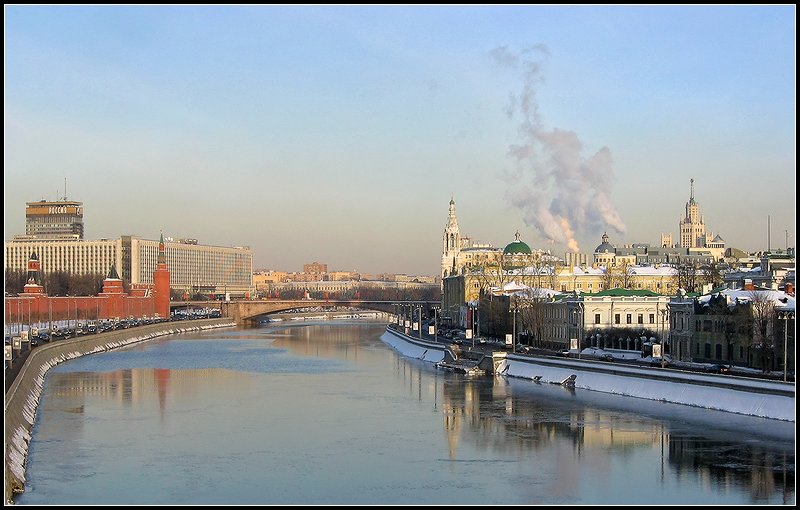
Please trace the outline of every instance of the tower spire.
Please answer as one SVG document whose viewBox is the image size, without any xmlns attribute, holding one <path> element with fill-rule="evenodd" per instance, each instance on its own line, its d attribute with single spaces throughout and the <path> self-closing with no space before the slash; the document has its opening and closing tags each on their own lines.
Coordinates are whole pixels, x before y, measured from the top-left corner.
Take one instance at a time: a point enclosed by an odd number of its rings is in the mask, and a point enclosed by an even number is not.
<svg viewBox="0 0 800 510">
<path fill-rule="evenodd" d="M 159 243 L 158 252 L 157 263 L 160 264 L 166 264 L 165 251 L 165 247 L 163 235 L 163 230 L 160 235 L 160 239 Z"/>
<path fill-rule="evenodd" d="M 693 190 L 693 186 L 694 178 L 690 179 L 690 202 L 694 202 Z"/>
</svg>

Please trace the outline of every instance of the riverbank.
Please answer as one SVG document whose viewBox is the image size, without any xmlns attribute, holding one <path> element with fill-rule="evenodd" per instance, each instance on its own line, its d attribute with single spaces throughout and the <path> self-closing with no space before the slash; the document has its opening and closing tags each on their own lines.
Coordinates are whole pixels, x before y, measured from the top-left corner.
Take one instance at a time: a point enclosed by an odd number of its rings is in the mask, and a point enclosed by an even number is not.
<svg viewBox="0 0 800 510">
<path fill-rule="evenodd" d="M 600 361 L 581 359 L 563 359 L 552 357 L 540 357 L 502 352 L 494 352 L 494 372 L 499 376 L 527 379 L 537 383 L 560 383 L 571 376 L 575 376 L 575 388 L 709 409 L 790 422 L 795 422 L 795 388 L 794 383 L 753 379 L 728 375 L 708 374 L 661 368 L 629 366 Z M 435 363 L 444 356 L 445 345 L 422 341 L 388 327 L 381 337 L 383 341 L 405 356 Z"/>
<path fill-rule="evenodd" d="M 226 318 L 219 318 L 156 324 L 57 341 L 37 348 L 31 352 L 6 394 L 5 405 L 5 501 L 12 504 L 14 495 L 23 491 L 25 484 L 25 464 L 37 407 L 47 371 L 54 366 L 65 361 L 89 354 L 106 351 L 166 335 L 216 328 L 236 326 L 234 322 Z"/>
</svg>

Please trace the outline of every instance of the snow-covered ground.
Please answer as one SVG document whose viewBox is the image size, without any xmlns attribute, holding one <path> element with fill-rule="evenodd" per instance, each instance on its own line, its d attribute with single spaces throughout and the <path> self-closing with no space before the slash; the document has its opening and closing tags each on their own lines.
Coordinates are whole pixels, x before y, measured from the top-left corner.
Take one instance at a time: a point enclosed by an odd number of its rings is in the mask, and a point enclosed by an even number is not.
<svg viewBox="0 0 800 510">
<path fill-rule="evenodd" d="M 673 370 L 665 371 L 607 362 L 586 360 L 528 358 L 523 356 L 509 355 L 496 366 L 497 373 L 504 376 L 525 378 L 547 383 L 559 383 L 576 374 L 575 387 L 589 390 L 687 405 L 779 420 L 795 421 L 795 396 L 793 384 L 761 379 L 736 378 L 732 376 Z"/>
</svg>

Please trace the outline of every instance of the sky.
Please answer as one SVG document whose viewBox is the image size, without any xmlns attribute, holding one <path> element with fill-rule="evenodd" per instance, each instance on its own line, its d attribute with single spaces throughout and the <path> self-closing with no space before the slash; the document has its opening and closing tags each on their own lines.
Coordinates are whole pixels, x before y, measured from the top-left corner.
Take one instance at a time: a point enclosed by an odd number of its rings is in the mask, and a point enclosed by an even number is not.
<svg viewBox="0 0 800 510">
<path fill-rule="evenodd" d="M 771 247 L 795 246 L 796 6 L 258 6 L 4 6 L 4 238 L 25 233 L 25 202 L 64 198 L 83 201 L 86 239 L 135 235 L 197 238 L 201 244 L 252 247 L 255 268 L 300 271 L 304 263 L 325 262 L 330 270 L 438 275 L 449 201 L 454 198 L 461 234 L 503 248 L 517 232 L 533 249 L 592 253 L 606 231 L 612 244 L 659 243 L 661 233 L 671 232 L 675 242 L 694 178 L 694 195 L 709 231 L 722 235 L 728 246 L 756 252 Z"/>
</svg>

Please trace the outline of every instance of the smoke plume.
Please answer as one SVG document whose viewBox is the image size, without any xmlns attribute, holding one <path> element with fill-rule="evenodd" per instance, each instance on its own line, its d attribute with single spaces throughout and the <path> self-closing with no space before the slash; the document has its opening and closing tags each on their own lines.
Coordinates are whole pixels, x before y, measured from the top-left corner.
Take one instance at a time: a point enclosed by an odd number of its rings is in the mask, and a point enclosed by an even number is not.
<svg viewBox="0 0 800 510">
<path fill-rule="evenodd" d="M 575 132 L 561 129 L 546 129 L 541 121 L 536 97 L 537 87 L 543 80 L 539 58 L 547 56 L 547 48 L 539 45 L 514 53 L 504 46 L 490 51 L 497 67 L 518 72 L 521 79 L 521 89 L 516 93 L 511 93 L 506 113 L 512 119 L 519 119 L 518 142 L 509 146 L 507 154 L 515 160 L 516 168 L 512 186 L 507 193 L 507 197 L 513 205 L 521 209 L 526 225 L 534 227 L 551 243 L 562 243 L 575 253 L 580 250 L 575 237 L 577 233 L 597 235 L 609 228 L 622 235 L 626 228 L 610 199 L 611 183 L 613 179 L 613 161 L 610 150 L 604 147 L 588 158 L 583 155 L 583 144 Z"/>
</svg>

